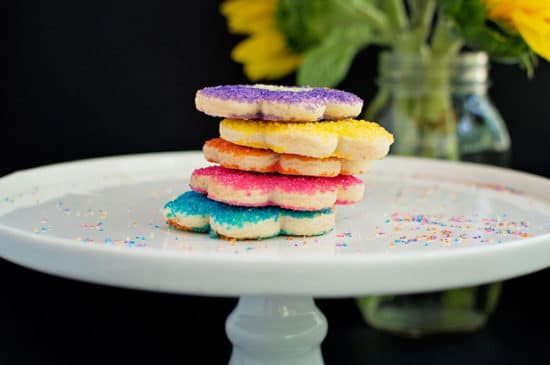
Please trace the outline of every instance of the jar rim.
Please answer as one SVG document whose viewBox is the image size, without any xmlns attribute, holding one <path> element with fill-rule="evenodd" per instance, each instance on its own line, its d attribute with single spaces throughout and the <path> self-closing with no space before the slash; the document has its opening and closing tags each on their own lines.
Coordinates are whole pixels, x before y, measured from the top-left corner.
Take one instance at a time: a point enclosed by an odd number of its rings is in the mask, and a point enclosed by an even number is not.
<svg viewBox="0 0 550 365">
<path fill-rule="evenodd" d="M 416 79 L 420 82 L 427 78 L 434 80 L 447 80 L 452 84 L 456 84 L 462 87 L 469 85 L 473 85 L 487 88 L 489 84 L 488 72 L 489 68 L 489 58 L 486 52 L 478 51 L 468 51 L 462 52 L 451 60 L 447 61 L 443 60 L 434 62 L 434 59 L 423 57 L 418 53 L 397 53 L 390 51 L 382 51 L 379 57 L 379 76 L 377 80 L 378 85 L 397 83 L 403 79 L 414 82 Z"/>
</svg>

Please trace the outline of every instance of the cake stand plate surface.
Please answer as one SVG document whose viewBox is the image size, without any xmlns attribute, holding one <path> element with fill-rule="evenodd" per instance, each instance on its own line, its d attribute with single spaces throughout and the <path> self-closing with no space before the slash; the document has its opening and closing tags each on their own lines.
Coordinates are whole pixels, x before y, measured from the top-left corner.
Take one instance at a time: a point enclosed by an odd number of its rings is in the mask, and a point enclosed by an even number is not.
<svg viewBox="0 0 550 365">
<path fill-rule="evenodd" d="M 227 322 L 228 334 L 234 345 L 231 364 L 322 364 L 319 346 L 326 332 L 326 322 L 311 298 L 391 293 L 398 294 L 472 285 L 505 279 L 545 268 L 550 265 L 550 180 L 520 172 L 478 165 L 411 158 L 390 157 L 373 163 L 371 171 L 362 177 L 365 183 L 365 199 L 354 206 L 337 206 L 336 228 L 326 235 L 317 237 L 280 237 L 259 241 L 232 241 L 213 238 L 204 234 L 177 231 L 166 226 L 161 213 L 163 204 L 188 189 L 189 177 L 193 169 L 207 165 L 199 152 L 136 155 L 79 161 L 17 172 L 0 179 L 0 255 L 6 259 L 30 268 L 66 277 L 119 286 L 177 293 L 242 297 Z"/>
</svg>

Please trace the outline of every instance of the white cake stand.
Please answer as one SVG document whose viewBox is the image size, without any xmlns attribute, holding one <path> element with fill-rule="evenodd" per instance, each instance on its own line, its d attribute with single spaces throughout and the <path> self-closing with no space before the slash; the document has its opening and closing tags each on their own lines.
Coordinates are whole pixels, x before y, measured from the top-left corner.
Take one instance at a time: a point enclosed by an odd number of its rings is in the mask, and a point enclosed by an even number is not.
<svg viewBox="0 0 550 365">
<path fill-rule="evenodd" d="M 281 237 L 262 241 L 235 242 L 211 238 L 207 235 L 175 231 L 166 226 L 160 213 L 163 204 L 188 188 L 188 177 L 193 169 L 206 165 L 200 152 L 139 155 L 82 161 L 22 171 L 0 179 L 0 255 L 6 259 L 30 268 L 66 277 L 118 286 L 168 292 L 219 296 L 240 296 L 239 304 L 226 322 L 227 333 L 234 346 L 230 364 L 322 364 L 320 344 L 327 331 L 326 319 L 314 305 L 313 297 L 336 297 L 390 293 L 408 293 L 488 283 L 543 269 L 550 265 L 550 180 L 522 173 L 478 165 L 393 157 L 377 162 L 365 177 L 366 191 L 364 201 L 354 206 L 338 208 L 336 230 L 324 236 L 304 238 Z"/>
</svg>

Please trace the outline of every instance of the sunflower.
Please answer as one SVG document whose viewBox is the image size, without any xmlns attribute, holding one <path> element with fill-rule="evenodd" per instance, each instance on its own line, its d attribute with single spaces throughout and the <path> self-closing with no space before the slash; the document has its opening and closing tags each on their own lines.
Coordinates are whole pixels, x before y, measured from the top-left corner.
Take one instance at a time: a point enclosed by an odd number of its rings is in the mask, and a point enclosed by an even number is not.
<svg viewBox="0 0 550 365">
<path fill-rule="evenodd" d="M 252 81 L 263 79 L 276 79 L 284 77 L 297 69 L 302 60 L 302 55 L 294 52 L 287 46 L 285 37 L 279 30 L 276 23 L 277 0 L 227 0 L 222 3 L 220 10 L 227 20 L 229 31 L 235 34 L 249 35 L 246 39 L 240 42 L 233 50 L 231 56 L 233 60 L 243 64 L 246 76 Z"/>
<path fill-rule="evenodd" d="M 502 22 L 512 29 L 518 32 L 533 51 L 550 61 L 550 1 L 546 0 L 483 0 L 486 4 L 488 8 L 490 18 L 498 22 Z"/>
</svg>

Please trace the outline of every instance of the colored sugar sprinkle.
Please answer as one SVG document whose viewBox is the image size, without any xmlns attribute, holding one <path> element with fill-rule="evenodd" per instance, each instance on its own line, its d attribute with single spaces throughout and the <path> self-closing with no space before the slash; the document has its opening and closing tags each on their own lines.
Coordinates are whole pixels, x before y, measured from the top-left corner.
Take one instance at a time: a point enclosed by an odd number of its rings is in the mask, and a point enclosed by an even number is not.
<svg viewBox="0 0 550 365">
<path fill-rule="evenodd" d="M 51 225 L 48 225 L 48 218 L 45 217 L 41 217 L 39 220 L 40 225 L 33 228 L 33 232 L 36 233 L 43 233 L 47 232 L 53 228 Z"/>
<path fill-rule="evenodd" d="M 160 229 L 160 225 L 153 223 L 149 222 L 151 223 L 148 223 L 148 226 L 153 229 L 157 230 Z"/>
<path fill-rule="evenodd" d="M 100 221 L 100 222 L 93 224 L 82 224 L 82 229 L 87 230 L 95 230 L 103 232 L 104 230 L 104 223 Z"/>
<path fill-rule="evenodd" d="M 76 238 L 77 240 L 82 242 L 85 243 L 93 243 L 96 241 L 93 239 L 88 237 L 84 237 L 84 238 L 79 236 L 79 237 Z"/>
<path fill-rule="evenodd" d="M 478 242 L 484 244 L 501 243 L 509 239 L 520 239 L 532 237 L 528 231 L 529 225 L 524 221 L 507 220 L 505 215 L 498 217 L 485 217 L 447 216 L 440 214 L 435 215 L 421 214 L 402 214 L 394 211 L 390 219 L 386 219 L 385 223 L 393 227 L 393 232 L 400 232 L 399 236 L 393 237 L 389 243 L 390 247 L 417 243 L 421 243 L 427 248 L 431 243 L 436 242 L 444 246 L 460 244 L 471 242 Z M 384 232 L 380 231 L 376 235 L 384 235 Z M 409 231 L 413 234 L 403 234 Z"/>
<path fill-rule="evenodd" d="M 112 245 L 118 247 L 129 247 L 127 248 L 136 247 L 145 247 L 146 245 L 141 240 L 142 236 L 138 236 L 138 240 L 134 239 L 127 238 L 123 240 L 114 240 L 113 238 L 109 237 L 104 238 L 102 242 L 105 244 L 108 245 Z M 90 237 L 86 237 L 78 236 L 76 240 L 86 244 L 91 243 L 98 243 L 102 241 Z"/>
<path fill-rule="evenodd" d="M 38 227 L 34 227 L 33 230 L 34 233 L 44 233 L 50 230 L 52 228 L 49 226 L 42 226 Z"/>
<path fill-rule="evenodd" d="M 71 212 L 70 208 L 65 207 L 65 205 L 63 201 L 58 201 L 55 206 L 56 206 L 57 209 L 61 211 L 66 215 L 71 215 L 72 212 Z"/>
</svg>

